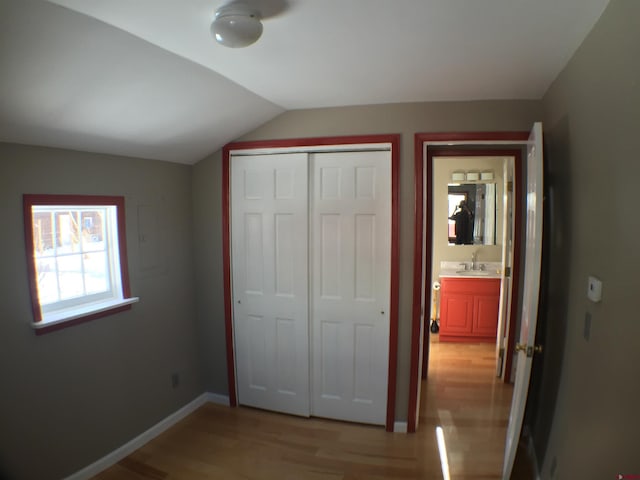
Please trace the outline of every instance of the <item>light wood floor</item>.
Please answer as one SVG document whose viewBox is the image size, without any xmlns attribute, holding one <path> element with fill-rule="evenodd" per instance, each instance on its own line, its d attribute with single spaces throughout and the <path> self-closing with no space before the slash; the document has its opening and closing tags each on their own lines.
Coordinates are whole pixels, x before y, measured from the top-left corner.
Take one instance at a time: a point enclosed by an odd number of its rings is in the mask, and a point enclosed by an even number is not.
<svg viewBox="0 0 640 480">
<path fill-rule="evenodd" d="M 512 385 L 506 385 L 496 376 L 495 344 L 437 343 L 437 336 L 432 336 L 429 362 L 428 381 L 421 383 L 427 390 L 421 397 L 419 424 L 421 428 L 433 429 L 438 425 L 443 427 L 447 449 L 451 477 L 455 479 L 500 479 L 502 472 L 506 434 L 513 390 Z"/>
<path fill-rule="evenodd" d="M 99 480 L 198 479 L 237 479 L 284 480 L 443 479 L 435 432 L 439 424 L 444 430 L 452 479 L 500 479 L 512 387 L 499 382 L 494 376 L 494 345 L 440 344 L 432 343 L 428 384 L 422 395 L 419 431 L 415 434 L 389 434 L 382 428 L 318 419 L 303 419 L 241 407 L 233 409 L 211 404 L 204 406 L 134 453 L 95 478 Z"/>
</svg>

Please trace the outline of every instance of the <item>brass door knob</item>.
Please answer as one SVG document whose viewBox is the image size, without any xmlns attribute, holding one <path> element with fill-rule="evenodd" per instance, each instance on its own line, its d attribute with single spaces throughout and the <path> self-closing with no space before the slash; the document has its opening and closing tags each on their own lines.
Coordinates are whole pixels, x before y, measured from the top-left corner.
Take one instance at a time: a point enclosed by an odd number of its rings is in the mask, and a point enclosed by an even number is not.
<svg viewBox="0 0 640 480">
<path fill-rule="evenodd" d="M 521 344 L 517 343 L 515 346 L 515 352 L 520 352 L 518 351 L 526 352 L 527 357 L 532 357 L 534 353 L 540 353 L 544 350 L 542 345 L 528 346 L 525 344 Z"/>
</svg>

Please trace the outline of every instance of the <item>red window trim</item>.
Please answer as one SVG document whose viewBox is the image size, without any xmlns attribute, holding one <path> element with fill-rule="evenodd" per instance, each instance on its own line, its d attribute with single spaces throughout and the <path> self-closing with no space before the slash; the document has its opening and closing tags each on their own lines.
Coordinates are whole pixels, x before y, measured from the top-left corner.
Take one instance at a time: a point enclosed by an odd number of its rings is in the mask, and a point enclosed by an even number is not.
<svg viewBox="0 0 640 480">
<path fill-rule="evenodd" d="M 32 206 L 47 205 L 85 205 L 116 206 L 116 215 L 118 231 L 118 242 L 122 291 L 123 299 L 131 298 L 130 290 L 126 241 L 125 200 L 123 196 L 111 196 L 55 194 L 23 194 L 23 207 L 25 238 L 25 250 L 27 263 L 29 287 L 33 314 L 34 324 L 42 322 L 41 310 L 38 295 L 35 263 L 33 254 L 34 250 Z M 36 328 L 35 333 L 39 335 L 58 330 L 130 309 L 131 305 L 125 305 L 115 306 L 106 310 L 94 313 L 90 313 L 74 319 Z"/>
</svg>

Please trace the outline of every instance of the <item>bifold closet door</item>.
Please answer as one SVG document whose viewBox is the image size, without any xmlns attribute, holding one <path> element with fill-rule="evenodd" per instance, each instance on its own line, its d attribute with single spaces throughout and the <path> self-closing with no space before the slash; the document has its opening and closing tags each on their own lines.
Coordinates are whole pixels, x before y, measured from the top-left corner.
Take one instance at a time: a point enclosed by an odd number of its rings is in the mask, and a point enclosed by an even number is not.
<svg viewBox="0 0 640 480">
<path fill-rule="evenodd" d="M 308 154 L 277 154 L 270 155 L 233 156 L 231 160 L 231 210 L 233 314 L 235 342 L 236 374 L 239 404 L 304 416 L 309 416 L 308 264 Z"/>
<path fill-rule="evenodd" d="M 385 424 L 387 400 L 389 329 L 391 234 L 391 153 L 384 152 L 342 152 L 310 154 L 312 189 L 310 254 L 312 269 L 311 281 L 312 353 L 312 415 L 343 420 L 377 424 Z"/>
</svg>

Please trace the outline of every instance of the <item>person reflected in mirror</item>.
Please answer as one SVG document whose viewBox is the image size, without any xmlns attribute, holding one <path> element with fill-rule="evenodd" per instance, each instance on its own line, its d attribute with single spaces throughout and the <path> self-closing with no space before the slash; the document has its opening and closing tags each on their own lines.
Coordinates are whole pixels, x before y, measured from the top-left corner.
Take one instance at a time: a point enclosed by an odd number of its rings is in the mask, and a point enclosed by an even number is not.
<svg viewBox="0 0 640 480">
<path fill-rule="evenodd" d="M 449 219 L 455 221 L 455 232 L 456 238 L 455 243 L 456 245 L 473 244 L 473 213 L 468 206 L 466 201 L 462 200 L 452 215 Z"/>
</svg>

